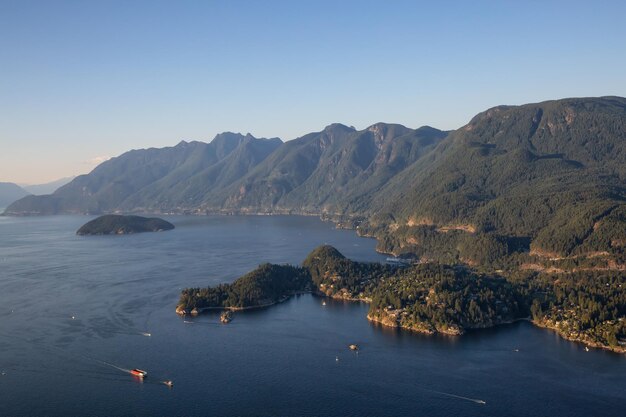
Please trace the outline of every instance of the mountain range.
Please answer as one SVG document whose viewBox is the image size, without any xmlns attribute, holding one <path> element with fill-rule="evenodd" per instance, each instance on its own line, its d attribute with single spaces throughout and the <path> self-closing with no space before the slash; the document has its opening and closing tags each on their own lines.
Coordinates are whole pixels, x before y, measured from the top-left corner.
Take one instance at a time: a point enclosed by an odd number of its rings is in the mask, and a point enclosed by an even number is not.
<svg viewBox="0 0 626 417">
<path fill-rule="evenodd" d="M 50 182 L 41 184 L 27 185 L 19 185 L 29 193 L 35 195 L 43 195 L 50 194 L 57 190 L 57 189 L 73 180 L 75 176 L 61 178 Z"/>
<path fill-rule="evenodd" d="M 43 184 L 31 185 L 20 185 L 8 182 L 0 182 L 0 207 L 7 207 L 12 203 L 28 195 L 43 195 L 50 194 L 60 187 L 70 182 L 75 177 L 66 177 L 58 180 Z"/>
<path fill-rule="evenodd" d="M 278 139 L 258 139 L 248 134 L 222 133 L 209 143 L 182 142 L 172 148 L 133 150 L 107 161 L 47 196 L 27 196 L 7 207 L 6 215 L 28 215 L 70 213 L 148 212 L 167 213 L 274 213 L 323 215 L 379 239 L 380 250 L 401 255 L 450 260 L 472 264 L 492 264 L 500 259 L 528 263 L 528 256 L 542 259 L 541 268 L 558 258 L 571 259 L 611 258 L 623 256 L 626 241 L 626 99 L 617 97 L 563 99 L 519 106 L 498 106 L 475 116 L 468 124 L 450 133 L 426 126 L 414 130 L 397 124 L 377 123 L 361 131 L 338 123 L 285 143 Z"/>
<path fill-rule="evenodd" d="M 18 200 L 25 196 L 29 195 L 29 192 L 24 189 L 16 184 L 8 182 L 0 182 L 0 207 L 5 207 Z"/>
</svg>

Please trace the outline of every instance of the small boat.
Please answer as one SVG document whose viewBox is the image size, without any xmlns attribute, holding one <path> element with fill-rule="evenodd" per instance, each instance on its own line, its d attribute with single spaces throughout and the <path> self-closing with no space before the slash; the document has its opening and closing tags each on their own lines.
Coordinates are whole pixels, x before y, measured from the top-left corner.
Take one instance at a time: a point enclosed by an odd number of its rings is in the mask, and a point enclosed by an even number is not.
<svg viewBox="0 0 626 417">
<path fill-rule="evenodd" d="M 591 350 L 586 346 L 585 347 L 585 351 L 588 352 Z"/>
<path fill-rule="evenodd" d="M 349 344 L 349 349 L 354 351 L 358 351 L 359 349 L 359 347 L 355 344 L 351 344 L 350 346 Z"/>
<path fill-rule="evenodd" d="M 232 319 L 232 312 L 228 310 L 226 311 L 225 311 L 220 315 L 220 319 L 221 323 L 225 324 L 229 323 Z"/>
<path fill-rule="evenodd" d="M 146 371 L 139 369 L 132 369 L 131 371 L 130 369 L 130 374 L 137 377 L 141 378 L 145 378 L 147 375 L 147 371 Z"/>
<path fill-rule="evenodd" d="M 173 387 L 173 381 L 169 380 L 165 380 L 167 381 L 162 381 L 163 384 L 169 387 Z"/>
<path fill-rule="evenodd" d="M 326 304 L 326 303 L 324 300 L 322 303 L 322 306 L 325 306 Z"/>
</svg>

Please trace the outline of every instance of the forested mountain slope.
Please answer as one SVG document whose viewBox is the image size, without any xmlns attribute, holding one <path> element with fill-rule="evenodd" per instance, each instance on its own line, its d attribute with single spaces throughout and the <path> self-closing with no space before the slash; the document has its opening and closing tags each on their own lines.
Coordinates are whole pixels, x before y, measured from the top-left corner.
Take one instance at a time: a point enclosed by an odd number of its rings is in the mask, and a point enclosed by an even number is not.
<svg viewBox="0 0 626 417">
<path fill-rule="evenodd" d="M 570 268 L 622 268 L 626 242 L 626 99 L 617 97 L 563 99 L 527 105 L 495 107 L 475 116 L 468 124 L 450 133 L 427 127 L 412 129 L 399 125 L 379 123 L 360 131 L 339 123 L 282 144 L 279 139 L 261 139 L 230 133 L 219 134 L 211 143 L 183 142 L 170 148 L 131 151 L 106 162 L 48 196 L 29 196 L 9 206 L 7 214 L 93 213 L 114 212 L 245 213 L 292 213 L 325 215 L 359 229 L 360 234 L 378 237 L 382 251 L 473 265 L 503 265 L 532 268 Z"/>
<path fill-rule="evenodd" d="M 191 207 L 198 198 L 196 194 L 201 193 L 200 199 L 214 187 L 235 181 L 249 169 L 261 161 L 283 142 L 278 139 L 257 139 L 249 135 L 245 136 L 228 132 L 217 135 L 211 143 L 182 141 L 174 147 L 133 150 L 104 162 L 87 175 L 81 175 L 52 194 L 43 196 L 28 196 L 7 208 L 7 214 L 103 213 L 118 211 L 136 211 L 153 210 L 173 211 L 183 207 Z M 226 160 L 231 164 L 229 171 L 221 169 Z"/>
<path fill-rule="evenodd" d="M 383 249 L 399 252 L 423 252 L 425 248 L 448 248 L 450 257 L 464 257 L 479 263 L 519 249 L 533 249 L 533 253 L 554 257 L 582 255 L 600 251 L 622 250 L 619 236 L 626 236 L 624 224 L 626 189 L 626 99 L 607 97 L 588 99 L 568 99 L 514 107 L 506 106 L 496 107 L 474 117 L 470 123 L 451 134 L 433 153 L 428 163 L 416 164 L 386 186 L 383 192 L 391 196 L 383 207 L 375 207 L 373 219 L 363 232 L 388 236 Z"/>
</svg>

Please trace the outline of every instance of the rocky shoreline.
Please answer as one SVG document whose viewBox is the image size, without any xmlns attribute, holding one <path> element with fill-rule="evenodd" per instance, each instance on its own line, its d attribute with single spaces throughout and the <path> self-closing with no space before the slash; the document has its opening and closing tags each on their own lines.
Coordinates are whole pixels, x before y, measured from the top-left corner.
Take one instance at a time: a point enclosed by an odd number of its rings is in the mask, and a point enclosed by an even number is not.
<svg viewBox="0 0 626 417">
<path fill-rule="evenodd" d="M 477 326 L 465 329 L 455 326 L 444 328 L 431 326 L 429 323 L 421 322 L 417 324 L 407 325 L 402 324 L 400 318 L 401 311 L 392 311 L 383 313 L 379 312 L 375 313 L 369 312 L 366 317 L 368 321 L 387 327 L 429 335 L 443 334 L 449 336 L 462 336 L 468 330 L 473 330 L 484 329 L 510 324 L 521 321 L 527 321 L 540 328 L 556 332 L 562 338 L 569 341 L 579 343 L 591 348 L 601 349 L 621 354 L 626 354 L 626 346 L 618 346 L 614 347 L 603 345 L 583 337 L 577 337 L 565 334 L 554 324 L 546 320 L 542 321 L 533 320 L 530 318 L 522 318 Z M 324 298 L 328 298 L 339 301 L 359 302 L 370 303 L 371 300 L 364 298 L 354 298 L 340 296 L 336 294 L 330 295 L 317 291 L 307 291 L 294 293 L 284 297 L 277 301 L 256 306 L 240 307 L 211 307 L 195 308 L 191 310 L 182 309 L 177 307 L 176 314 L 183 316 L 191 315 L 196 316 L 205 312 L 214 311 L 229 311 L 233 312 L 260 309 L 270 307 L 286 301 L 295 295 L 312 294 Z"/>
<path fill-rule="evenodd" d="M 311 291 L 304 291 L 300 292 L 295 292 L 291 294 L 285 296 L 276 301 L 261 304 L 252 306 L 240 307 L 224 307 L 218 306 L 195 308 L 191 309 L 191 310 L 179 307 L 178 305 L 175 311 L 177 314 L 183 316 L 189 315 L 196 316 L 205 312 L 214 311 L 229 311 L 233 312 L 260 309 L 270 307 L 281 303 L 286 301 L 294 296 L 306 294 L 311 294 Z"/>
<path fill-rule="evenodd" d="M 589 339 L 584 333 L 578 333 L 578 335 L 564 333 L 553 321 L 547 320 L 537 321 L 539 320 L 530 320 L 534 325 L 540 328 L 552 331 L 558 334 L 562 338 L 571 342 L 579 343 L 587 347 L 606 350 L 615 353 L 622 354 L 626 354 L 626 345 L 619 344 L 614 346 L 605 345 Z"/>
</svg>

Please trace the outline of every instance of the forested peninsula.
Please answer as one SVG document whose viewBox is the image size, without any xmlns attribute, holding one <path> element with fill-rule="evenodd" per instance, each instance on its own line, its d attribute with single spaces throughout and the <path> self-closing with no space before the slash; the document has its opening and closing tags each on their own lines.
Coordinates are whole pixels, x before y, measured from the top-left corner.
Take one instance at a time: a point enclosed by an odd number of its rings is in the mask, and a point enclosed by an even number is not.
<svg viewBox="0 0 626 417">
<path fill-rule="evenodd" d="M 187 288 L 182 291 L 176 311 L 180 314 L 196 314 L 208 309 L 222 309 L 237 310 L 268 306 L 285 300 L 296 293 L 311 292 L 324 297 L 369 303 L 368 320 L 387 326 L 405 329 L 427 334 L 463 335 L 467 330 L 486 328 L 519 320 L 529 320 L 539 326 L 555 330 L 566 339 L 622 353 L 626 353 L 626 324 L 623 319 L 626 302 L 626 280 L 623 274 L 611 271 L 560 274 L 557 279 L 551 275 L 535 271 L 506 276 L 480 272 L 465 266 L 452 266 L 433 262 L 403 266 L 405 267 L 350 261 L 334 248 L 324 245 L 311 252 L 300 267 L 293 266 L 264 264 L 230 284 L 206 288 Z"/>
</svg>

